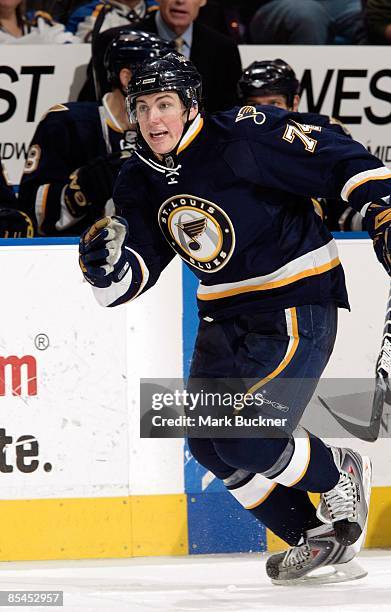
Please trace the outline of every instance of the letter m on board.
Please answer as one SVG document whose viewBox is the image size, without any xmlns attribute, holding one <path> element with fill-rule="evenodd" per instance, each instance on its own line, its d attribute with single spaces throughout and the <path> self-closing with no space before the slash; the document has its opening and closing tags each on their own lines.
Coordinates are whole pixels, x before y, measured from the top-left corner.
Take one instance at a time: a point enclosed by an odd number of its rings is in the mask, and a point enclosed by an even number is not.
<svg viewBox="0 0 391 612">
<path fill-rule="evenodd" d="M 27 386 L 27 396 L 33 396 L 37 395 L 37 366 L 36 359 L 30 355 L 19 357 L 12 355 L 7 357 L 0 356 L 0 396 L 5 396 L 7 391 L 6 379 L 11 377 L 11 387 L 13 396 L 22 396 L 22 382 L 25 389 Z"/>
</svg>

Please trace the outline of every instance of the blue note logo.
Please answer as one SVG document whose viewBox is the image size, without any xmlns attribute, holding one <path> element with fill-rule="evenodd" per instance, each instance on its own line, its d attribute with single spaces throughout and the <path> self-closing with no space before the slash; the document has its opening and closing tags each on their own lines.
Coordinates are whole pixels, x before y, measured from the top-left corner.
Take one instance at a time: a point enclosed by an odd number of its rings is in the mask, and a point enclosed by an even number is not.
<svg viewBox="0 0 391 612">
<path fill-rule="evenodd" d="M 236 117 L 235 122 L 241 121 L 245 119 L 253 119 L 257 125 L 262 125 L 266 120 L 265 114 L 261 111 L 257 111 L 255 107 L 247 105 L 249 106 L 244 106 L 240 108 Z"/>
<path fill-rule="evenodd" d="M 190 265 L 200 270 L 211 273 L 220 269 L 230 260 L 235 244 L 235 236 L 232 224 L 226 213 L 215 204 L 191 195 L 179 195 L 165 201 L 160 208 L 158 215 L 160 227 L 166 239 L 174 250 Z"/>
</svg>

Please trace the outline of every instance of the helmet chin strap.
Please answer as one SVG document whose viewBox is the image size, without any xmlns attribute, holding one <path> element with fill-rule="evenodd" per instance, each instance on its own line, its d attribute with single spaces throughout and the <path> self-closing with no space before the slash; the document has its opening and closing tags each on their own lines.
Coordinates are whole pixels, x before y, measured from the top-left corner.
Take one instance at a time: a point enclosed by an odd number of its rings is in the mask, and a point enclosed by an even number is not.
<svg viewBox="0 0 391 612">
<path fill-rule="evenodd" d="M 193 106 L 189 107 L 191 108 L 185 109 L 183 114 L 187 113 L 187 117 L 183 127 L 183 129 L 179 139 L 176 145 L 172 151 L 165 154 L 163 154 L 163 163 L 169 167 L 175 167 L 177 164 L 177 150 L 180 143 L 184 135 L 187 131 L 191 125 L 195 118 L 190 119 L 190 113 Z"/>
<path fill-rule="evenodd" d="M 177 166 L 177 150 L 180 143 L 184 135 L 187 131 L 195 119 L 197 115 L 192 119 L 190 119 L 190 112 L 193 107 L 193 104 L 190 108 L 186 109 L 183 114 L 187 113 L 187 117 L 183 127 L 183 129 L 179 139 L 173 150 L 164 154 L 159 155 L 155 153 L 147 143 L 143 137 L 140 130 L 138 122 L 136 127 L 137 134 L 142 146 L 143 150 L 148 152 L 148 155 L 152 155 L 154 157 L 158 157 L 160 162 L 161 162 L 166 166 L 170 168 Z"/>
</svg>

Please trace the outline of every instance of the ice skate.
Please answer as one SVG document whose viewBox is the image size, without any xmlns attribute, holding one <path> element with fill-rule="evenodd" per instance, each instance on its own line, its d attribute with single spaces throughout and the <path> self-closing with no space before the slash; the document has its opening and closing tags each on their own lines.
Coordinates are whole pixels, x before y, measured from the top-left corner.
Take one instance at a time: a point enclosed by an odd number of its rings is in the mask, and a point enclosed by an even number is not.
<svg viewBox="0 0 391 612">
<path fill-rule="evenodd" d="M 328 525 L 322 525 L 306 532 L 301 542 L 284 553 L 273 554 L 266 562 L 266 571 L 273 584 L 280 585 L 305 584 L 322 584 L 343 582 L 365 577 L 367 573 L 354 559 L 357 550 L 354 546 L 346 547 L 337 541 L 332 527 Z"/>
<path fill-rule="evenodd" d="M 321 500 L 317 510 L 317 516 L 323 522 L 334 527 L 336 540 L 343 545 L 348 546 L 363 538 L 367 522 L 371 487 L 371 463 L 369 457 L 363 457 L 352 449 L 331 447 L 335 462 L 340 472 L 340 478 L 334 489 L 321 494 Z"/>
</svg>

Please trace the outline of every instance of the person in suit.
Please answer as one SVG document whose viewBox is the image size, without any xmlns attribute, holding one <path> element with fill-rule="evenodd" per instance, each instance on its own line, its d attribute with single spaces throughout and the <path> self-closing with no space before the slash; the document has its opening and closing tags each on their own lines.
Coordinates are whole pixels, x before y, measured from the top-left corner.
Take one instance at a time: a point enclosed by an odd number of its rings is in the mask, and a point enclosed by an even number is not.
<svg viewBox="0 0 391 612">
<path fill-rule="evenodd" d="M 195 64 L 203 79 L 203 104 L 206 112 L 214 112 L 220 110 L 228 110 L 239 103 L 237 88 L 237 84 L 242 72 L 241 61 L 238 48 L 232 39 L 196 21 L 200 8 L 206 4 L 207 0 L 160 0 L 160 9 L 149 14 L 143 20 L 133 27 L 149 32 L 154 33 L 164 40 L 174 41 L 178 51 Z M 90 69 L 87 79 L 78 97 L 79 101 L 96 101 L 93 83 L 92 73 Z"/>
<path fill-rule="evenodd" d="M 163 39 L 175 41 L 177 50 L 193 62 L 202 76 L 203 88 L 204 107 L 207 112 L 229 109 L 238 104 L 237 83 L 241 75 L 241 62 L 238 47 L 232 39 L 196 21 L 200 8 L 206 4 L 207 0 L 160 0 L 160 6 L 159 10 L 147 15 L 142 24 L 143 30 L 155 32 Z"/>
</svg>

